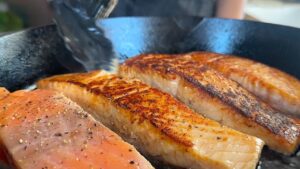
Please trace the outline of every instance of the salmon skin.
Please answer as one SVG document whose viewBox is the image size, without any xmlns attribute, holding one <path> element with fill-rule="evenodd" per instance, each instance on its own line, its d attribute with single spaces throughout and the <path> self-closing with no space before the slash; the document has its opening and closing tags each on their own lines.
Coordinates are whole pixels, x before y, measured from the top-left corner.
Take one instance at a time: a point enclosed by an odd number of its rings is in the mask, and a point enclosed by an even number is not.
<svg viewBox="0 0 300 169">
<path fill-rule="evenodd" d="M 37 90 L 32 92 L 20 91 L 9 94 L 6 98 L 0 101 L 0 138 L 1 144 L 5 149 L 15 168 L 24 169 L 32 169 L 36 168 L 43 169 L 86 169 L 90 168 L 131 169 L 148 169 L 153 168 L 149 162 L 144 157 L 139 154 L 133 146 L 125 142 L 117 135 L 100 123 L 96 121 L 76 104 L 57 92 L 42 90 Z"/>
<path fill-rule="evenodd" d="M 171 165 L 186 168 L 197 169 L 201 168 L 210 169 L 246 169 L 255 168 L 257 162 L 263 145 L 263 141 L 255 137 L 250 136 L 225 127 L 214 121 L 205 118 L 189 109 L 170 95 L 148 86 L 137 80 L 129 80 L 120 78 L 114 75 L 108 74 L 102 71 L 97 71 L 84 74 L 74 74 L 55 76 L 41 80 L 38 84 L 39 88 L 53 89 L 62 92 L 80 105 L 105 125 L 122 136 L 126 140 L 134 145 L 142 152 L 148 156 L 153 157 Z"/>
<path fill-rule="evenodd" d="M 237 83 L 225 77 L 221 74 L 210 68 L 195 61 L 190 57 L 182 57 L 182 55 L 170 55 L 151 54 L 147 55 L 142 55 L 128 60 L 119 68 L 119 75 L 128 78 L 137 78 L 150 85 L 171 94 L 199 113 L 206 117 L 217 121 L 236 130 L 261 138 L 271 149 L 286 154 L 291 154 L 297 149 L 299 142 L 299 127 L 295 121 L 276 111 L 266 104 L 261 101 Z M 210 58 L 211 61 L 218 58 Z"/>
<path fill-rule="evenodd" d="M 295 116 L 299 118 L 300 116 L 300 81 L 294 77 L 291 76 L 279 70 L 257 62 L 244 58 L 226 55 L 217 54 L 204 52 L 194 52 L 186 55 L 186 56 L 191 57 L 195 60 L 202 64 L 205 64 L 214 69 L 220 72 L 229 78 L 237 82 L 245 88 L 269 104 L 273 107 L 286 114 Z"/>
</svg>

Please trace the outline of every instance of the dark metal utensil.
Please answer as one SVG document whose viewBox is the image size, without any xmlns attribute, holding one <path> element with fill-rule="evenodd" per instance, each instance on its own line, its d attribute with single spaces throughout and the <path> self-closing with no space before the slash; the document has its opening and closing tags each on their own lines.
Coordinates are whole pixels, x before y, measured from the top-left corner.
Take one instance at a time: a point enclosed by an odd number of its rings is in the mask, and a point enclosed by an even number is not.
<svg viewBox="0 0 300 169">
<path fill-rule="evenodd" d="M 95 26 L 96 20 L 107 17 L 111 12 L 117 4 L 117 0 L 52 0 L 51 4 L 54 10 L 54 17 L 59 30 L 60 34 L 63 38 L 68 49 L 73 52 L 73 57 L 80 63 L 82 64 L 85 70 L 92 70 L 101 68 L 108 70 L 112 70 L 116 69 L 117 62 L 116 60 L 117 58 L 114 53 L 112 45 L 109 40 L 105 38 L 103 31 L 99 28 Z M 58 56 L 58 60 L 62 63 L 68 63 L 68 58 Z M 72 69 L 78 69 L 78 67 L 74 67 L 74 65 L 64 64 Z"/>
</svg>

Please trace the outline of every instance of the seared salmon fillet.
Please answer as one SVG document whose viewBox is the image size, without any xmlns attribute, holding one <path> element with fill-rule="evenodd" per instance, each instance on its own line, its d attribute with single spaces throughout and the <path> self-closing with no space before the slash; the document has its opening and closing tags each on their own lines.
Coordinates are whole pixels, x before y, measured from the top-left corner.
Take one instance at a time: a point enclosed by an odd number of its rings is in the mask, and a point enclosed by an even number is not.
<svg viewBox="0 0 300 169">
<path fill-rule="evenodd" d="M 204 58 L 206 57 L 211 58 L 210 54 L 203 52 L 192 53 L 194 59 L 199 61 L 200 63 L 205 64 L 214 69 L 220 72 L 229 78 L 235 81 L 273 107 L 284 113 L 298 117 L 300 117 L 300 81 L 297 79 L 279 70 L 257 62 L 244 58 L 232 56 L 220 55 L 214 56 L 220 58 L 214 60 L 207 63 Z"/>
<path fill-rule="evenodd" d="M 133 80 L 123 79 L 103 71 L 89 72 L 91 73 L 61 75 L 47 78 L 38 82 L 38 88 L 51 89 L 62 92 L 68 97 L 76 102 L 105 125 L 122 136 L 126 140 L 134 145 L 145 155 L 158 159 L 174 166 L 195 169 L 203 168 L 208 169 L 246 169 L 255 168 L 257 162 L 263 145 L 263 141 L 259 139 L 225 127 L 214 121 L 207 119 L 196 113 L 174 98 L 170 95 L 148 86 L 137 80 Z"/>
<path fill-rule="evenodd" d="M 117 169 L 149 169 L 153 168 L 149 162 L 144 157 L 139 154 L 133 146 L 125 142 L 117 135 L 100 123 L 96 121 L 76 104 L 62 95 L 56 92 L 44 90 L 37 90 L 32 92 L 20 91 L 9 94 L 6 98 L 0 101 L 0 141 L 2 146 L 5 147 L 7 153 L 15 167 L 21 169 L 82 169 L 100 168 Z"/>
<path fill-rule="evenodd" d="M 232 128 L 240 131 L 260 138 L 272 149 L 285 154 L 291 154 L 297 149 L 299 141 L 299 128 L 294 120 L 276 111 L 253 95 L 237 83 L 225 77 L 221 74 L 210 68 L 195 61 L 190 57 L 181 57 L 181 55 L 168 55 L 150 54 L 148 55 L 143 55 L 127 60 L 124 64 L 120 66 L 119 71 L 120 76 L 128 78 L 137 78 L 150 85 L 171 94 L 199 113 L 206 117 L 217 121 Z M 208 60 L 216 60 L 212 54 Z"/>
</svg>

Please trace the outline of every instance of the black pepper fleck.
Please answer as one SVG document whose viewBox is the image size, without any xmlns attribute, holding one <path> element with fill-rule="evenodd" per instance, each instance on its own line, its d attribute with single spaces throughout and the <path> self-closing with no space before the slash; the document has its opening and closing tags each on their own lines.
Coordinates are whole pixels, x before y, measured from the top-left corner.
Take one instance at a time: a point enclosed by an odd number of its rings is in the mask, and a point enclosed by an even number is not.
<svg viewBox="0 0 300 169">
<path fill-rule="evenodd" d="M 55 133 L 54 136 L 59 137 L 63 136 L 62 135 L 61 133 Z"/>
</svg>

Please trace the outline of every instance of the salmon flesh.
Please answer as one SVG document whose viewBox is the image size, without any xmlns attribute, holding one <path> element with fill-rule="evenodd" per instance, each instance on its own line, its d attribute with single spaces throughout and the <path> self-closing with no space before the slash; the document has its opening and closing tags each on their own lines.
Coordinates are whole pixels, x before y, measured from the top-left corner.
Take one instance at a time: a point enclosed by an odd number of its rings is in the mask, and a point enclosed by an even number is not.
<svg viewBox="0 0 300 169">
<path fill-rule="evenodd" d="M 7 95 L 4 99 L 0 100 L 0 140 L 1 144 L 14 167 L 20 169 L 32 169 L 36 168 L 43 169 L 86 169 L 97 168 L 114 169 L 153 169 L 150 163 L 141 155 L 136 150 L 133 146 L 125 142 L 117 135 L 100 123 L 96 121 L 76 104 L 62 95 L 56 92 L 44 90 L 36 90 L 31 92 L 22 91 L 18 91 Z"/>
</svg>

